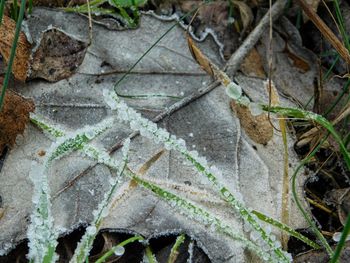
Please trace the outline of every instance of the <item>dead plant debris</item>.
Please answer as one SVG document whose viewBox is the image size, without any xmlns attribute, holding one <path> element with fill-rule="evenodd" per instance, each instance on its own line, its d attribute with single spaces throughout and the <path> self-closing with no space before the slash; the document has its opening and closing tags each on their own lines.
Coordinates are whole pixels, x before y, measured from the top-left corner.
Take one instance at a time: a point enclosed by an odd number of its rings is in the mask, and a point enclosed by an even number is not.
<svg viewBox="0 0 350 263">
<path fill-rule="evenodd" d="M 29 113 L 34 111 L 34 104 L 32 100 L 24 98 L 18 94 L 10 90 L 7 90 L 4 100 L 2 111 L 0 113 L 0 152 L 2 152 L 6 146 L 14 146 L 17 135 L 23 134 L 24 130 L 26 126 L 29 121 Z"/>
</svg>

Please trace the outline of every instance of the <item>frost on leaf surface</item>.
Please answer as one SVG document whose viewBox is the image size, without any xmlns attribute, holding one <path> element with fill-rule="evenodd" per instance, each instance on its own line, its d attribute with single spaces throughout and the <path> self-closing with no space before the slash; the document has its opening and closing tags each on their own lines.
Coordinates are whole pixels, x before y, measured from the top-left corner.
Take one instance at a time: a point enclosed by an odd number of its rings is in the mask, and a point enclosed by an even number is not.
<svg viewBox="0 0 350 263">
<path fill-rule="evenodd" d="M 197 146 L 191 154 L 204 167 L 208 166 L 216 173 L 213 164 L 222 172 L 219 181 L 225 180 L 231 188 L 244 197 L 238 199 L 255 209 L 259 209 L 278 219 L 280 189 L 281 185 L 281 160 L 274 160 L 282 156 L 277 143 L 269 145 L 260 152 L 255 151 L 241 132 L 239 124 L 228 107 L 230 100 L 223 89 L 217 89 L 168 117 L 160 124 L 177 137 L 173 137 L 166 131 L 157 135 L 168 142 L 164 145 L 140 136 L 132 140 L 129 166 L 135 171 L 151 156 L 161 148 L 174 149 L 173 141 L 177 141 L 176 148 L 182 151 L 188 146 Z M 130 31 L 110 31 L 98 25 L 93 26 L 94 38 L 100 40 L 92 43 L 78 71 L 67 80 L 51 83 L 42 81 L 28 82 L 21 92 L 26 96 L 34 99 L 37 112 L 64 130 L 66 135 L 72 136 L 77 129 L 81 129 L 86 125 L 94 125 L 114 114 L 104 100 L 102 90 L 112 88 L 120 74 L 99 76 L 102 62 L 107 60 L 110 65 L 102 68 L 105 72 L 115 69 L 125 72 L 170 25 L 149 16 L 141 16 L 140 28 Z M 80 222 L 91 223 L 94 217 L 93 212 L 112 182 L 110 171 L 103 163 L 109 160 L 106 154 L 99 155 L 96 149 L 108 149 L 118 141 L 122 141 L 132 132 L 127 125 L 116 122 L 110 129 L 96 138 L 92 148 L 83 143 L 84 156 L 75 152 L 53 161 L 53 168 L 48 179 L 54 197 L 52 215 L 62 228 L 69 229 Z M 244 248 L 223 235 L 209 231 L 201 224 L 188 219 L 147 190 L 138 187 L 128 192 L 128 183 L 122 182 L 121 188 L 126 192 L 121 201 L 116 203 L 102 223 L 100 228 L 127 229 L 147 237 L 176 229 L 180 229 L 199 240 L 207 250 L 211 259 L 216 262 L 223 262 L 233 254 L 235 260 L 243 262 L 245 258 Z M 135 69 L 137 73 L 129 75 L 117 89 L 124 94 L 161 94 L 186 96 L 210 83 L 210 79 L 191 58 L 182 28 L 175 28 L 147 56 Z M 9 239 L 16 243 L 25 238 L 27 225 L 24 219 L 31 210 L 31 191 L 23 191 L 19 199 L 17 189 L 29 189 L 33 187 L 28 175 L 33 157 L 38 158 L 38 151 L 50 149 L 51 140 L 34 126 L 29 125 L 7 158 L 0 174 L 0 194 L 7 203 L 3 203 L 14 208 L 3 217 L 0 226 L 0 249 L 7 252 Z M 167 186 L 188 199 L 198 201 L 208 210 L 221 218 L 226 218 L 234 229 L 241 230 L 242 226 L 235 213 L 216 198 L 210 198 L 216 194 L 206 178 L 199 176 L 189 161 L 175 151 L 167 152 L 148 172 L 147 176 Z M 88 39 L 88 21 L 83 17 L 58 11 L 36 8 L 27 23 L 31 31 L 42 32 L 50 24 L 84 41 Z M 125 99 L 127 104 L 149 120 L 177 101 L 166 97 L 141 99 Z M 215 49 L 207 40 L 199 44 L 219 65 L 220 60 Z M 140 126 L 148 125 L 145 135 L 152 136 L 158 127 L 144 120 Z M 84 174 L 67 189 L 59 191 L 80 173 Z M 132 122 L 134 130 L 140 128 L 139 122 Z M 85 173 L 86 169 L 97 162 L 99 163 Z M 181 184 L 192 188 L 177 188 Z M 113 158 L 122 156 L 119 151 Z M 93 134 L 87 133 L 87 139 L 91 138 Z M 130 38 L 136 44 L 130 46 Z M 298 216 L 293 222 L 301 222 Z M 245 92 L 246 87 L 239 82 Z M 196 192 L 209 194 L 203 196 Z M 249 79 L 251 83 L 257 80 Z"/>
</svg>

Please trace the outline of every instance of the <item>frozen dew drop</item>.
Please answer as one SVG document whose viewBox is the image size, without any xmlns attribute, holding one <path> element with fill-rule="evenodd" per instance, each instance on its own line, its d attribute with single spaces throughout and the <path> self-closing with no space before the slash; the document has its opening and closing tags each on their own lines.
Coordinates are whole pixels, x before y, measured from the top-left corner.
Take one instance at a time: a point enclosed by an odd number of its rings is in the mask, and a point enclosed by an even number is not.
<svg viewBox="0 0 350 263">
<path fill-rule="evenodd" d="M 227 95 L 235 100 L 237 100 L 241 97 L 242 93 L 242 88 L 238 85 L 233 82 L 232 82 L 227 86 L 226 91 Z"/>
<path fill-rule="evenodd" d="M 261 105 L 260 105 L 256 103 L 250 103 L 249 105 L 249 109 L 251 113 L 253 116 L 257 116 L 263 113 L 263 111 Z"/>
<path fill-rule="evenodd" d="M 258 232 L 253 230 L 250 234 L 250 237 L 252 241 L 257 241 L 260 237 L 259 233 Z"/>
<path fill-rule="evenodd" d="M 93 130 L 89 130 L 85 132 L 85 136 L 89 139 L 91 140 L 92 139 L 95 137 L 95 132 Z"/>
<path fill-rule="evenodd" d="M 96 234 L 97 230 L 95 226 L 89 226 L 86 230 L 86 231 L 88 235 L 92 236 Z"/>
<path fill-rule="evenodd" d="M 275 247 L 277 248 L 281 248 L 281 244 L 277 239 L 275 242 Z"/>
<path fill-rule="evenodd" d="M 125 248 L 122 246 L 117 246 L 114 250 L 114 254 L 117 256 L 122 256 L 125 252 Z"/>
<path fill-rule="evenodd" d="M 247 106 L 251 103 L 248 97 L 244 96 L 243 96 L 237 101 L 242 105 Z"/>
<path fill-rule="evenodd" d="M 249 232 L 253 229 L 252 228 L 251 224 L 247 221 L 245 221 L 243 227 L 243 228 L 245 232 Z"/>
<path fill-rule="evenodd" d="M 269 257 L 269 255 L 265 253 L 264 255 L 263 253 L 263 257 L 262 257 L 264 261 L 268 261 Z"/>
</svg>

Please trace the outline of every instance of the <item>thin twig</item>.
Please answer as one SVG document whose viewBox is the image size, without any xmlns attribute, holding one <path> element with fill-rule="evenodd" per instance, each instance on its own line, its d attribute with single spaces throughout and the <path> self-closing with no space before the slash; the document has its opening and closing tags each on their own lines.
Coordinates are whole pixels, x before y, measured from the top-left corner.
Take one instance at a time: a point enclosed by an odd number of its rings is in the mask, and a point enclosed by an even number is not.
<svg viewBox="0 0 350 263">
<path fill-rule="evenodd" d="M 92 42 L 92 20 L 91 13 L 90 4 L 89 0 L 86 0 L 87 4 L 88 13 L 89 27 L 89 41 L 88 46 L 90 46 Z"/>
<path fill-rule="evenodd" d="M 271 9 L 267 12 L 259 22 L 259 23 L 254 29 L 247 37 L 236 51 L 231 57 L 224 68 L 224 69 L 228 75 L 233 76 L 240 66 L 246 56 L 259 40 L 261 36 L 267 29 L 269 25 L 270 19 L 270 14 L 273 21 L 275 20 L 283 13 L 287 0 L 277 0 L 273 5 Z"/>
<path fill-rule="evenodd" d="M 169 107 L 167 108 L 151 120 L 156 123 L 162 120 L 166 117 L 169 116 L 173 113 L 184 107 L 197 99 L 208 93 L 220 85 L 219 81 L 214 81 L 214 82 L 207 86 L 196 91 L 188 96 L 173 104 Z M 119 141 L 110 148 L 109 153 L 111 154 L 120 148 L 123 144 L 123 142 L 126 138 Z M 132 132 L 127 138 L 133 139 L 135 137 L 139 135 L 139 132 Z"/>
</svg>

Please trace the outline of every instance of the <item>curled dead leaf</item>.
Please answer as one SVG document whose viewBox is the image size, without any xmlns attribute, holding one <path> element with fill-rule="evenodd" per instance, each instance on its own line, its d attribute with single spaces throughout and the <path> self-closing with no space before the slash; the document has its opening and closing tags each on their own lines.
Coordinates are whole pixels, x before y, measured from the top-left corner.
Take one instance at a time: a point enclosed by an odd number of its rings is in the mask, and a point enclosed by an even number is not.
<svg viewBox="0 0 350 263">
<path fill-rule="evenodd" d="M 191 37 L 188 36 L 187 38 L 188 44 L 189 49 L 192 55 L 192 56 L 201 67 L 203 70 L 207 72 L 210 76 L 214 76 L 214 75 L 211 64 L 212 64 L 209 60 L 194 43 Z"/>
<path fill-rule="evenodd" d="M 31 51 L 31 46 L 27 40 L 25 34 L 21 31 L 18 41 L 15 56 L 14 62 L 12 67 L 12 71 L 16 79 L 22 81 L 26 81 L 29 65 L 29 59 Z M 10 55 L 14 37 L 16 25 L 15 21 L 5 15 L 4 14 L 2 22 L 0 26 L 0 52 L 6 63 L 9 59 Z"/>
<path fill-rule="evenodd" d="M 238 104 L 237 104 L 232 100 L 230 104 L 232 109 L 236 114 L 239 119 L 242 126 L 247 134 L 254 142 L 265 145 L 270 141 L 273 136 L 273 128 L 268 119 L 268 115 L 264 113 L 257 116 L 253 116 L 250 111 L 248 107 Z"/>
<path fill-rule="evenodd" d="M 44 32 L 43 33 L 40 43 L 33 55 L 30 78 L 42 78 L 51 82 L 53 82 L 70 77 L 82 62 L 85 56 L 88 44 L 79 40 L 78 40 L 55 28 L 51 28 Z"/>
<path fill-rule="evenodd" d="M 233 5 L 235 5 L 238 9 L 240 14 L 241 20 L 243 27 L 242 33 L 244 33 L 252 23 L 254 19 L 254 17 L 251 9 L 245 2 L 241 1 L 232 1 Z"/>
</svg>

